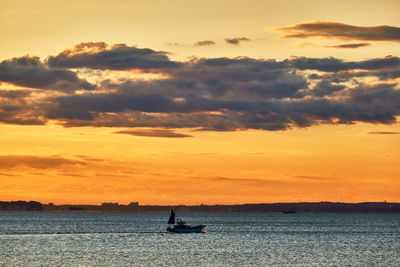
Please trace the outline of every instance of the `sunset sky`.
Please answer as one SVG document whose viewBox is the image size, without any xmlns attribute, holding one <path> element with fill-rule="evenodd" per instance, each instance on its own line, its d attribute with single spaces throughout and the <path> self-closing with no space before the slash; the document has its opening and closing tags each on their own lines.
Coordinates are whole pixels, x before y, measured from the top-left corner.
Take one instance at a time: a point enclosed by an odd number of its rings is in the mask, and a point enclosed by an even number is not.
<svg viewBox="0 0 400 267">
<path fill-rule="evenodd" d="M 36 200 L 43 203 L 96 204 L 108 202 L 151 204 L 227 204 L 312 201 L 364 202 L 377 201 L 400 202 L 400 2 L 396 0 L 364 1 L 317 0 L 292 1 L 192 1 L 184 0 L 133 1 L 123 0 L 105 1 L 1 0 L 0 9 L 0 201 L 21 200 Z"/>
</svg>

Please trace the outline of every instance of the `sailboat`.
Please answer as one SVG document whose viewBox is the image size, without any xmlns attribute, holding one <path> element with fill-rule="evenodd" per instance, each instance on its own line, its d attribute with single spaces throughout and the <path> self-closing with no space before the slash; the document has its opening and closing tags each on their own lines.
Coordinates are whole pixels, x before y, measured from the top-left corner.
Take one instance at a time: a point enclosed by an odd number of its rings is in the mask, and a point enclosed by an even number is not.
<svg viewBox="0 0 400 267">
<path fill-rule="evenodd" d="M 194 226 L 188 225 L 183 221 L 181 219 L 177 219 L 176 224 L 175 221 L 175 213 L 172 209 L 171 212 L 169 219 L 167 223 L 172 225 L 172 228 L 171 226 L 167 228 L 167 231 L 177 233 L 197 233 L 202 232 L 202 230 L 207 226 L 205 225 L 196 225 Z"/>
</svg>

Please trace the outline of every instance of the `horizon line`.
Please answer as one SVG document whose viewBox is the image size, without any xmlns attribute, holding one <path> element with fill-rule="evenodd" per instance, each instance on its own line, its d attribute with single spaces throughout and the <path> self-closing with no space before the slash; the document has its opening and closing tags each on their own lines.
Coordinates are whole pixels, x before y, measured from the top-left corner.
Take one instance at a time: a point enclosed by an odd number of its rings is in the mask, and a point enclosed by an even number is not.
<svg viewBox="0 0 400 267">
<path fill-rule="evenodd" d="M 143 204 L 141 205 L 139 201 L 133 201 L 127 204 L 122 204 L 118 202 L 104 202 L 96 204 L 86 204 L 82 203 L 78 204 L 65 203 L 61 204 L 56 204 L 52 202 L 46 203 L 34 200 L 12 200 L 6 201 L 0 200 L 0 202 L 19 202 L 17 201 L 29 202 L 31 201 L 38 202 L 43 205 L 67 206 L 78 206 L 82 205 L 89 206 L 101 206 L 104 204 L 116 204 L 119 206 L 128 206 L 133 203 L 137 203 L 138 206 L 159 206 L 163 207 L 174 206 L 230 206 L 251 205 L 272 204 L 294 204 L 317 203 L 329 203 L 352 204 L 356 204 L 377 203 L 396 204 L 400 204 L 400 202 L 392 202 L 384 200 L 385 201 L 371 201 L 353 202 L 331 201 L 309 201 L 287 202 L 267 202 L 247 203 L 225 204 L 218 203 L 210 204 L 201 203 L 199 204 Z"/>
</svg>

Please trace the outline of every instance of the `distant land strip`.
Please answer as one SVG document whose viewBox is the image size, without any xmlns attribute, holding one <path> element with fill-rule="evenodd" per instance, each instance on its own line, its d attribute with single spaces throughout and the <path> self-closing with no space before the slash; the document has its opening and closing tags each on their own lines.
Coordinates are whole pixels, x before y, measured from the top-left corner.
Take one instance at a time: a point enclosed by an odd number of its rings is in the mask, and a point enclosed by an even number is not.
<svg viewBox="0 0 400 267">
<path fill-rule="evenodd" d="M 400 213 L 400 203 L 382 202 L 346 203 L 340 202 L 309 202 L 287 203 L 271 203 L 249 204 L 227 205 L 149 205 L 141 205 L 137 202 L 133 202 L 127 205 L 120 205 L 117 203 L 103 203 L 100 205 L 56 205 L 52 203 L 45 204 L 35 201 L 0 201 L 0 211 L 42 211 L 65 212 L 156 212 L 168 212 L 172 209 L 178 212 L 282 212 L 286 213 L 309 212 L 345 212 L 349 213 L 370 212 Z"/>
</svg>

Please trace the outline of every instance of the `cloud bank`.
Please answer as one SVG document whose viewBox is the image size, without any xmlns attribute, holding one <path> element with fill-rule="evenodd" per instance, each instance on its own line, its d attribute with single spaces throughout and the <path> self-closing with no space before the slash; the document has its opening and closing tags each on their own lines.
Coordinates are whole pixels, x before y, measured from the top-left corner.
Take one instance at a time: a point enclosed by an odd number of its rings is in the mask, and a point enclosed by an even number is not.
<svg viewBox="0 0 400 267">
<path fill-rule="evenodd" d="M 302 38 L 319 37 L 332 39 L 347 40 L 372 41 L 389 41 L 400 42 L 400 28 L 386 25 L 372 26 L 358 26 L 334 22 L 320 21 L 316 21 L 314 22 L 310 22 L 297 24 L 287 27 L 277 29 L 284 32 L 285 32 L 284 38 Z"/>
<path fill-rule="evenodd" d="M 67 127 L 87 126 L 106 127 L 154 127 L 168 130 L 126 131 L 120 133 L 144 136 L 171 137 L 187 137 L 167 129 L 188 128 L 195 130 L 228 131 L 252 129 L 283 130 L 295 127 L 307 127 L 320 124 L 345 124 L 361 122 L 391 124 L 400 113 L 400 92 L 399 88 L 400 68 L 400 58 L 392 56 L 355 61 L 345 61 L 334 57 L 320 58 L 294 57 L 279 61 L 272 59 L 258 59 L 245 57 L 229 58 L 199 58 L 181 62 L 171 60 L 167 53 L 150 49 L 100 43 L 82 43 L 55 56 L 51 56 L 43 61 L 35 57 L 22 57 L 3 61 L 0 71 L 0 80 L 18 85 L 23 84 L 35 89 L 13 90 L 0 90 L 0 122 L 16 124 L 45 124 L 51 120 Z M 162 77 L 143 80 L 131 78 L 130 70 L 138 70 L 142 73 L 162 73 Z M 82 69 L 96 72 L 97 82 L 88 83 L 80 73 Z M 27 69 L 42 73 L 40 80 L 34 75 L 25 75 Z M 115 78 L 108 76 L 106 70 L 125 74 Z M 62 82 L 68 83 L 65 90 L 58 85 Z M 48 94 L 54 91 L 58 94 Z"/>
</svg>

